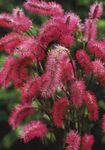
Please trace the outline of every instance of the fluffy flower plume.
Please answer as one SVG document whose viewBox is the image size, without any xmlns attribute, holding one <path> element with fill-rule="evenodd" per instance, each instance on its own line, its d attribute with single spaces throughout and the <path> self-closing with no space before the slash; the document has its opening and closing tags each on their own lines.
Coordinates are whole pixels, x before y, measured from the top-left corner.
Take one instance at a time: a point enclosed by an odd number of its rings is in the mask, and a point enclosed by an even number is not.
<svg viewBox="0 0 105 150">
<path fill-rule="evenodd" d="M 22 32 L 21 31 L 25 32 L 26 31 L 31 27 L 32 23 L 30 19 L 24 15 L 23 11 L 18 8 L 15 9 L 14 8 L 12 14 L 5 13 L 1 14 L 0 15 L 0 26 L 12 29 L 18 32 Z"/>
<path fill-rule="evenodd" d="M 23 38 L 20 34 L 13 32 L 9 33 L 7 35 L 0 39 L 0 50 L 4 50 L 5 51 L 9 54 L 13 53 L 16 47 L 21 41 Z"/>
<path fill-rule="evenodd" d="M 79 134 L 76 132 L 72 130 L 67 134 L 66 142 L 68 145 L 66 148 L 66 150 L 79 150 L 80 146 L 80 142 L 81 138 Z"/>
<path fill-rule="evenodd" d="M 105 133 L 105 113 L 102 118 L 102 128 L 104 135 Z"/>
<path fill-rule="evenodd" d="M 42 79 L 42 88 L 41 86 L 42 96 L 44 97 L 48 97 L 52 96 L 60 85 L 62 81 L 62 73 L 63 69 L 62 67 L 62 63 L 68 55 L 67 51 L 69 51 L 66 48 L 59 45 L 57 46 L 53 49 L 51 51 L 49 54 L 48 59 L 46 65 L 46 72 L 47 73 L 43 74 Z"/>
<path fill-rule="evenodd" d="M 40 14 L 45 15 L 57 16 L 58 15 L 63 15 L 63 10 L 61 6 L 55 2 L 46 2 L 42 0 L 26 0 L 28 1 L 24 3 L 24 5 L 25 9 L 26 9 L 31 12 Z"/>
<path fill-rule="evenodd" d="M 13 20 L 11 15 L 7 13 L 4 13 L 0 14 L 0 27 L 11 28 L 13 28 Z"/>
<path fill-rule="evenodd" d="M 78 61 L 78 62 L 87 74 L 91 73 L 92 69 L 92 64 L 90 58 L 85 51 L 86 50 L 78 50 L 76 53 L 76 57 Z"/>
<path fill-rule="evenodd" d="M 88 109 L 89 115 L 90 120 L 96 121 L 99 117 L 98 105 L 97 102 L 96 98 L 92 92 L 88 91 L 86 91 L 84 98 L 85 101 Z"/>
<path fill-rule="evenodd" d="M 52 111 L 53 120 L 55 125 L 59 128 L 61 128 L 63 124 L 63 122 L 65 111 L 68 105 L 68 101 L 67 98 L 61 98 L 56 100 L 55 99 Z"/>
<path fill-rule="evenodd" d="M 38 37 L 39 41 L 44 48 L 47 48 L 48 46 L 51 42 L 55 42 L 55 41 L 60 44 L 66 47 L 73 45 L 74 41 L 74 38 L 72 34 L 71 33 L 71 29 L 66 23 L 66 19 L 62 17 L 55 17 L 51 19 L 49 20 L 51 21 L 49 21 L 42 26 L 39 33 Z"/>
<path fill-rule="evenodd" d="M 30 141 L 35 138 L 41 138 L 45 136 L 46 135 L 48 131 L 47 127 L 43 122 L 39 121 L 32 121 L 24 127 L 20 135 L 20 138 L 23 139 L 25 143 L 26 143 Z"/>
<path fill-rule="evenodd" d="M 31 60 L 27 59 L 29 58 L 26 59 L 16 58 L 9 56 L 6 60 L 2 69 L 0 73 L 0 84 L 4 86 L 4 87 L 8 87 L 10 82 L 10 81 L 14 81 L 13 82 L 16 88 L 22 86 L 24 82 L 25 82 L 28 77 L 27 66 L 29 66 L 30 63 L 31 65 Z"/>
<path fill-rule="evenodd" d="M 71 13 L 67 13 L 65 16 L 66 20 L 66 24 L 70 27 L 70 31 L 72 32 L 76 30 L 77 29 L 80 22 L 80 20 L 79 15 L 78 17 L 75 13 L 69 12 Z"/>
<path fill-rule="evenodd" d="M 12 127 L 14 129 L 18 127 L 22 121 L 30 115 L 34 114 L 35 112 L 34 108 L 30 105 L 28 104 L 26 104 L 22 105 L 24 104 L 20 104 L 18 105 L 13 109 L 8 121 L 9 123 Z"/>
<path fill-rule="evenodd" d="M 4 65 L 4 66 L 0 72 L 0 84 L 5 87 L 8 87 L 10 82 L 12 78 L 11 73 L 12 75 L 13 65 L 15 60 L 13 59 L 15 58 L 9 57 L 8 57 L 5 62 Z"/>
<path fill-rule="evenodd" d="M 40 77 L 35 77 L 29 80 L 23 85 L 22 90 L 22 102 L 25 103 L 25 102 L 30 103 L 32 102 L 32 98 L 35 97 L 37 97 L 39 94 L 40 93 L 41 79 Z"/>
<path fill-rule="evenodd" d="M 81 146 L 82 148 L 80 149 L 85 150 L 92 150 L 92 147 L 94 143 L 94 136 L 90 134 L 85 134 L 82 138 L 82 142 Z"/>
<path fill-rule="evenodd" d="M 15 54 L 17 54 L 21 57 L 23 58 L 28 57 L 34 61 L 39 60 L 40 61 L 41 59 L 42 61 L 45 55 L 45 53 L 43 49 L 36 39 L 33 37 L 27 37 L 23 39 L 19 45 L 18 43 L 18 46 L 16 48 Z"/>
<path fill-rule="evenodd" d="M 102 60 L 104 63 L 105 61 L 105 40 L 100 40 L 102 41 L 90 41 L 88 44 L 89 51 L 98 58 Z"/>
<path fill-rule="evenodd" d="M 103 7 L 102 3 L 96 3 L 98 2 L 94 3 L 95 4 L 91 5 L 90 9 L 89 16 L 91 19 L 98 19 L 102 16 L 103 12 Z"/>
<path fill-rule="evenodd" d="M 83 103 L 83 100 L 85 92 L 85 85 L 84 81 L 80 80 L 75 80 L 77 81 L 72 82 L 70 89 L 71 97 L 71 101 L 72 101 L 74 106 L 77 107 L 81 107 Z"/>
<path fill-rule="evenodd" d="M 99 83 L 103 86 L 105 86 L 105 68 L 103 63 L 99 60 L 96 60 L 92 62 L 93 71 L 94 75 L 98 78 Z"/>
<path fill-rule="evenodd" d="M 87 19 L 85 20 L 84 29 L 84 41 L 88 42 L 92 40 L 95 40 L 97 35 L 96 21 L 91 19 Z"/>
</svg>

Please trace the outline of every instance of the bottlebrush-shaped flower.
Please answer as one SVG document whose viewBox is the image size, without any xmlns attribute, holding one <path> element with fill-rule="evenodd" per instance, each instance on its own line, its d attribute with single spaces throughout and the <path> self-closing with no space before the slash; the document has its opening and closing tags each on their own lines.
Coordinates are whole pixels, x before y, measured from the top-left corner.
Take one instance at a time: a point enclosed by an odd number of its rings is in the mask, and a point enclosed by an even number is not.
<svg viewBox="0 0 105 150">
<path fill-rule="evenodd" d="M 61 44 L 62 45 L 67 47 L 73 45 L 74 41 L 74 39 L 71 33 L 70 27 L 66 24 L 66 22 L 65 18 L 61 17 L 55 17 L 51 19 L 41 27 L 38 37 L 39 41 L 44 48 L 46 49 L 51 42 L 56 42 Z"/>
<path fill-rule="evenodd" d="M 55 100 L 53 105 L 52 112 L 53 119 L 55 126 L 58 126 L 56 127 L 61 128 L 63 124 L 63 122 L 65 111 L 68 105 L 68 101 L 67 98 L 61 98 L 56 100 Z"/>
<path fill-rule="evenodd" d="M 58 4 L 54 2 L 46 2 L 42 0 L 26 0 L 28 1 L 24 3 L 24 5 L 25 9 L 31 12 L 40 14 L 45 15 L 57 16 L 58 15 L 63 15 L 63 10 L 61 6 L 61 5 Z"/>
<path fill-rule="evenodd" d="M 16 54 L 23 58 L 28 57 L 34 61 L 39 60 L 40 61 L 41 59 L 42 61 L 45 55 L 44 49 L 42 47 L 34 37 L 27 37 L 25 38 L 21 41 L 21 42 L 16 48 L 15 54 Z"/>
<path fill-rule="evenodd" d="M 102 118 L 102 128 L 104 135 L 105 133 L 105 113 Z"/>
<path fill-rule="evenodd" d="M 98 58 L 102 60 L 104 63 L 105 61 L 105 40 L 100 40 L 102 41 L 90 41 L 88 44 L 89 51 L 93 54 Z"/>
<path fill-rule="evenodd" d="M 31 107 L 33 106 L 25 103 L 24 105 L 22 104 L 17 105 L 14 109 L 13 109 L 8 121 L 10 125 L 11 125 L 13 129 L 17 128 L 24 119 L 31 115 L 35 113 L 35 109 L 34 111 L 35 108 Z"/>
<path fill-rule="evenodd" d="M 75 107 L 81 107 L 83 103 L 83 100 L 85 92 L 85 85 L 84 81 L 80 80 L 75 80 L 77 81 L 72 82 L 70 87 L 71 99 L 72 102 Z"/>
<path fill-rule="evenodd" d="M 17 59 L 15 59 L 15 61 L 13 65 L 13 68 L 11 76 L 12 76 L 12 80 L 16 88 L 19 87 L 21 87 L 28 78 L 28 72 L 27 67 L 32 64 L 32 60 L 28 58 L 23 59 L 19 58 Z"/>
<path fill-rule="evenodd" d="M 78 61 L 78 62 L 87 74 L 88 74 L 92 72 L 92 64 L 90 58 L 84 50 L 78 50 L 76 53 L 76 57 Z"/>
<path fill-rule="evenodd" d="M 66 23 L 69 27 L 71 32 L 77 31 L 75 30 L 77 29 L 80 22 L 80 20 L 79 16 L 78 16 L 74 13 L 70 12 L 65 15 L 66 22 L 65 20 Z"/>
<path fill-rule="evenodd" d="M 29 80 L 23 85 L 22 90 L 22 102 L 24 103 L 28 102 L 26 103 L 31 103 L 32 102 L 32 98 L 35 97 L 37 97 L 40 93 L 41 79 L 40 77 L 35 77 Z"/>
<path fill-rule="evenodd" d="M 92 150 L 92 147 L 94 143 L 94 136 L 90 134 L 86 134 L 82 137 L 81 150 Z"/>
<path fill-rule="evenodd" d="M 24 15 L 23 11 L 18 8 L 15 9 L 14 8 L 12 14 L 4 13 L 0 14 L 0 26 L 3 27 L 9 28 L 15 30 L 17 32 L 22 32 L 20 31 L 25 32 L 26 31 L 31 27 L 32 23 L 30 19 Z"/>
<path fill-rule="evenodd" d="M 13 28 L 13 20 L 12 16 L 8 13 L 3 13 L 1 14 L 0 15 L 0 27 L 11 28 L 9 29 Z"/>
<path fill-rule="evenodd" d="M 61 64 L 62 68 L 62 77 L 61 77 L 63 82 L 65 83 L 67 81 L 71 81 L 72 82 L 73 81 L 75 77 L 74 76 L 74 72 L 72 64 L 68 61 L 70 60 L 66 58 L 64 61 L 63 60 Z"/>
<path fill-rule="evenodd" d="M 91 41 L 92 39 L 92 41 L 96 39 L 97 34 L 96 21 L 91 19 L 86 19 L 84 25 L 84 36 L 83 40 L 87 42 Z"/>
<path fill-rule="evenodd" d="M 4 64 L 4 67 L 1 69 L 0 74 L 0 84 L 5 87 L 8 87 L 11 80 L 12 80 L 12 76 L 11 76 L 13 68 L 13 63 L 14 65 L 15 59 L 13 57 L 9 56 L 6 60 Z"/>
<path fill-rule="evenodd" d="M 62 64 L 61 64 L 65 58 L 66 57 L 67 59 L 68 53 L 67 55 L 67 50 L 66 48 L 59 45 L 57 46 L 53 49 L 51 51 L 48 56 L 48 59 L 46 65 L 46 71 L 43 75 L 42 77 L 42 81 L 41 92 L 43 97 L 49 97 L 53 95 L 54 95 L 54 94 L 57 89 L 61 84 L 62 80 L 62 70 L 63 72 Z"/>
<path fill-rule="evenodd" d="M 23 139 L 26 144 L 28 142 L 35 138 L 43 138 L 45 135 L 46 137 L 46 135 L 48 131 L 47 127 L 43 122 L 39 121 L 32 121 L 24 127 L 20 135 L 20 138 Z"/>
<path fill-rule="evenodd" d="M 98 79 L 99 83 L 103 86 L 105 86 L 105 68 L 103 63 L 99 60 L 96 60 L 92 62 L 93 72 L 93 73 Z"/>
<path fill-rule="evenodd" d="M 9 54 L 13 53 L 16 47 L 21 41 L 23 39 L 22 35 L 19 34 L 14 32 L 10 32 L 12 33 L 9 33 L 5 36 L 0 39 L 0 50 L 4 50 L 5 51 Z"/>
<path fill-rule="evenodd" d="M 32 26 L 32 24 L 31 20 L 27 17 L 26 17 L 24 13 L 21 9 L 17 8 L 15 9 L 13 9 L 12 16 L 14 22 L 13 23 L 13 30 L 17 31 L 18 32 L 22 32 L 20 31 L 25 32 Z"/>
<path fill-rule="evenodd" d="M 95 4 L 91 5 L 90 9 L 89 16 L 91 19 L 98 19 L 102 16 L 103 12 L 103 7 L 102 3 L 96 3 L 98 2 L 94 3 Z"/>
<path fill-rule="evenodd" d="M 14 58 L 10 56 L 9 56 L 5 62 L 5 63 L 0 73 L 0 84 L 4 86 L 4 87 L 8 87 L 10 82 L 10 81 L 14 81 L 13 82 L 16 88 L 22 86 L 24 82 L 25 82 L 28 77 L 27 67 L 30 63 L 31 65 L 31 60 L 27 59 L 29 58 L 23 59 L 19 58 L 18 60 L 18 58 Z"/>
<path fill-rule="evenodd" d="M 84 96 L 84 99 L 88 109 L 89 115 L 89 119 L 95 121 L 99 118 L 99 114 L 97 101 L 95 96 L 92 92 L 88 91 L 87 90 Z"/>
<path fill-rule="evenodd" d="M 68 145 L 66 148 L 66 150 L 79 150 L 80 146 L 80 142 L 81 138 L 80 136 L 76 131 L 72 130 L 67 134 L 66 141 L 65 141 Z"/>
</svg>

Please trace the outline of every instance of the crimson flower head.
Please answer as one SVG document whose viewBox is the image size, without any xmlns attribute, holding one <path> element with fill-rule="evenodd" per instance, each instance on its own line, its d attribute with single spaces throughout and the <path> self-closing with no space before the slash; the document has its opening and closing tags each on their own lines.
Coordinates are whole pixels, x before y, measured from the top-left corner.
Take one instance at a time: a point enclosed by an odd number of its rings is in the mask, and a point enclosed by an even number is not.
<svg viewBox="0 0 105 150">
<path fill-rule="evenodd" d="M 95 4 L 91 5 L 89 15 L 90 18 L 94 19 L 98 19 L 102 16 L 103 12 L 103 6 L 101 2 L 99 3 L 95 2 L 97 3 L 93 3 Z"/>
</svg>

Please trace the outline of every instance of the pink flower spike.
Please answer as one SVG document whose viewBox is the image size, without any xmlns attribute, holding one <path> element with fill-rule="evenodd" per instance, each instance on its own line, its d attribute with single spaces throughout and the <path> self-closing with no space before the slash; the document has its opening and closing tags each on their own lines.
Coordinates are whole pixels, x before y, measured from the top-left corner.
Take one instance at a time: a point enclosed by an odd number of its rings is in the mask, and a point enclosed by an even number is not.
<svg viewBox="0 0 105 150">
<path fill-rule="evenodd" d="M 94 121 L 98 120 L 99 116 L 98 106 L 96 98 L 92 92 L 88 91 L 87 90 L 84 96 L 84 99 L 88 109 L 89 115 L 89 119 Z"/>
<path fill-rule="evenodd" d="M 63 11 L 62 7 L 58 4 L 55 3 L 57 2 L 46 2 L 42 0 L 26 0 L 28 1 L 24 3 L 24 5 L 25 9 L 31 12 L 40 14 L 45 15 L 57 16 L 58 15 L 63 15 Z"/>
<path fill-rule="evenodd" d="M 6 28 L 11 28 L 9 29 L 13 28 L 13 19 L 11 15 L 7 13 L 4 13 L 0 14 L 0 26 Z"/>
<path fill-rule="evenodd" d="M 96 41 L 90 41 L 88 44 L 89 51 L 98 58 L 102 60 L 104 63 L 105 61 L 105 40 L 99 40 L 101 41 L 94 40 Z"/>
<path fill-rule="evenodd" d="M 96 60 L 92 62 L 92 69 L 93 67 L 92 71 L 93 69 L 93 74 L 97 77 L 100 84 L 104 87 L 105 87 L 105 68 L 103 63 L 99 60 Z"/>
<path fill-rule="evenodd" d="M 68 105 L 68 99 L 66 98 L 61 98 L 56 100 L 55 99 L 52 111 L 53 120 L 56 127 L 57 126 L 59 128 L 61 128 L 63 124 L 63 122 L 65 111 Z"/>
<path fill-rule="evenodd" d="M 85 85 L 84 81 L 80 80 L 77 80 L 73 82 L 72 81 L 70 89 L 71 97 L 71 101 L 72 101 L 74 106 L 77 107 L 81 107 L 83 103 L 83 100 L 85 92 Z"/>
<path fill-rule="evenodd" d="M 67 134 L 66 141 L 66 142 L 68 145 L 66 148 L 66 150 L 79 150 L 80 146 L 80 142 L 81 138 L 80 136 L 76 131 L 72 130 Z"/>
<path fill-rule="evenodd" d="M 83 40 L 87 42 L 92 41 L 94 41 L 96 39 L 97 33 L 96 21 L 91 19 L 87 19 L 85 20 L 84 29 L 84 36 Z"/>
<path fill-rule="evenodd" d="M 105 113 L 102 118 L 102 130 L 105 135 Z"/>
<path fill-rule="evenodd" d="M 35 138 L 43 138 L 45 135 L 46 137 L 46 135 L 48 131 L 47 127 L 43 122 L 39 121 L 31 121 L 30 123 L 25 126 L 20 134 L 20 138 L 24 140 L 25 144 L 26 143 L 30 141 Z"/>
<path fill-rule="evenodd" d="M 50 97 L 56 92 L 57 88 L 61 86 L 63 70 L 65 68 L 62 68 L 62 62 L 67 59 L 68 59 L 68 49 L 66 49 L 66 48 L 59 45 L 58 45 L 53 49 L 52 49 L 48 56 L 48 59 L 46 65 L 46 71 L 42 76 L 42 81 L 41 92 L 43 97 Z"/>
<path fill-rule="evenodd" d="M 22 88 L 22 103 L 27 103 L 25 102 L 29 103 L 32 103 L 32 99 L 33 97 L 37 97 L 40 93 L 41 79 L 40 77 L 35 77 L 33 78 L 32 78 L 25 83 Z"/>
<path fill-rule="evenodd" d="M 94 143 L 94 136 L 90 134 L 85 134 L 82 138 L 81 150 L 92 150 L 92 147 Z"/>
<path fill-rule="evenodd" d="M 91 19 L 98 19 L 102 16 L 103 12 L 103 4 L 101 3 L 96 3 L 98 2 L 94 3 L 95 4 L 91 5 L 90 9 L 89 16 Z"/>
<path fill-rule="evenodd" d="M 90 74 L 92 71 L 92 64 L 90 58 L 85 51 L 86 50 L 78 50 L 76 53 L 76 57 L 78 61 L 78 62 L 86 73 L 86 74 Z"/>
<path fill-rule="evenodd" d="M 32 25 L 32 24 L 31 20 L 27 17 L 26 17 L 24 13 L 21 9 L 17 8 L 15 9 L 13 9 L 12 16 L 14 22 L 13 25 L 13 30 L 15 30 L 17 32 L 26 32 Z"/>
<path fill-rule="evenodd" d="M 24 119 L 30 115 L 34 114 L 35 112 L 34 108 L 32 107 L 33 106 L 25 103 L 24 105 L 22 104 L 17 105 L 14 109 L 13 109 L 8 121 L 10 125 L 11 125 L 13 129 L 17 128 Z"/>
<path fill-rule="evenodd" d="M 9 33 L 5 36 L 0 39 L 0 50 L 4 50 L 5 51 L 9 54 L 13 53 L 16 47 L 21 41 L 23 39 L 22 35 L 19 34 L 14 32 L 10 32 L 12 33 Z"/>
</svg>

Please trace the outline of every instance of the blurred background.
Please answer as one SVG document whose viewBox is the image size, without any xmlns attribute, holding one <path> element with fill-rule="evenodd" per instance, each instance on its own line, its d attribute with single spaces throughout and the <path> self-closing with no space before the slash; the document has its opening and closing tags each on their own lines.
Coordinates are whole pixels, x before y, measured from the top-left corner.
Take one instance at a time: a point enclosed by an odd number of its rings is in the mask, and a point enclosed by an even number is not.
<svg viewBox="0 0 105 150">
<path fill-rule="evenodd" d="M 45 146 L 41 144 L 41 141 L 39 140 L 34 140 L 27 144 L 25 144 L 21 141 L 19 140 L 17 135 L 18 131 L 13 131 L 9 125 L 8 124 L 8 117 L 14 105 L 15 106 L 20 100 L 20 94 L 18 90 L 14 90 L 14 89 L 12 86 L 7 89 L 0 88 L 0 150 L 35 150 L 33 149 L 40 150 L 57 150 L 55 149 L 55 145 L 54 143 L 50 143 L 50 144 Z M 71 11 L 69 10 L 76 12 L 82 19 L 86 18 L 88 14 L 89 6 L 95 2 L 95 0 L 56 0 L 57 2 L 61 4 L 66 11 Z M 96 141 L 94 145 L 93 150 L 105 150 L 105 136 L 101 133 L 101 129 L 100 124 L 101 120 L 99 120 L 96 124 L 94 128 L 93 127 L 92 132 L 95 136 Z M 25 0 L 0 0 L 0 13 L 5 11 L 7 12 L 11 12 L 13 8 L 18 7 L 22 8 L 22 5 Z M 105 102 L 103 100 L 105 95 L 105 91 L 100 89 L 100 88 L 95 86 L 94 89 L 97 94 L 98 99 L 99 101 L 100 108 L 100 113 L 101 115 L 104 111 L 105 113 Z M 48 18 L 41 16 L 33 14 L 29 14 L 31 13 L 25 11 L 25 12 L 33 21 L 35 23 L 36 29 Z M 99 22 L 98 20 L 98 24 L 97 24 L 99 32 L 99 38 L 101 38 L 105 37 L 105 13 L 103 15 L 103 16 Z M 1 68 L 5 59 L 5 54 L 4 54 L 0 52 L 0 66 Z M 2 28 L 0 28 L 0 37 L 2 37 L 4 35 L 10 31 Z M 105 0 L 101 0 L 102 3 L 103 2 L 105 8 L 105 6 Z M 104 12 L 105 12 L 105 9 L 104 8 Z M 101 1 L 100 0 L 96 0 L 99 1 Z M 97 92 L 98 90 L 98 94 Z"/>
</svg>

